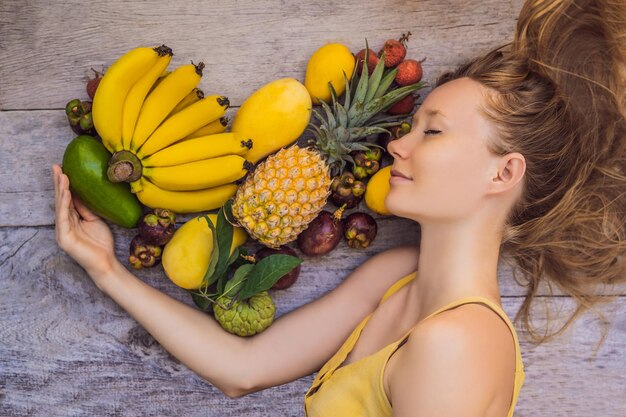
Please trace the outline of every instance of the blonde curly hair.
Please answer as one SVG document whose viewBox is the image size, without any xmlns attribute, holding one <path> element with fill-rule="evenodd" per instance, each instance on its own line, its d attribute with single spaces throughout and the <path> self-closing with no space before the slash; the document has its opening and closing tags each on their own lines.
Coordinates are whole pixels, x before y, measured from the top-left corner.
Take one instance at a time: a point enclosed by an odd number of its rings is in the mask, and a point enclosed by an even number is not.
<svg viewBox="0 0 626 417">
<path fill-rule="evenodd" d="M 521 321 L 532 342 L 541 343 L 561 334 L 585 310 L 594 310 L 607 330 L 609 321 L 594 306 L 614 300 L 602 294 L 606 287 L 626 282 L 626 81 L 626 3 L 622 0 L 529 0 L 522 7 L 513 41 L 442 75 L 436 85 L 466 76 L 488 87 L 485 115 L 495 123 L 499 135 L 491 141 L 491 151 L 498 156 L 519 151 L 527 162 L 522 196 L 511 211 L 504 227 L 501 254 L 512 267 L 515 280 L 527 289 L 525 299 L 514 320 Z M 553 286 L 576 300 L 576 309 L 560 328 L 549 334 L 546 328 L 540 333 L 530 322 L 531 305 L 542 282 L 553 292 Z M 607 334 L 605 330 L 595 351 L 600 347 Z"/>
</svg>

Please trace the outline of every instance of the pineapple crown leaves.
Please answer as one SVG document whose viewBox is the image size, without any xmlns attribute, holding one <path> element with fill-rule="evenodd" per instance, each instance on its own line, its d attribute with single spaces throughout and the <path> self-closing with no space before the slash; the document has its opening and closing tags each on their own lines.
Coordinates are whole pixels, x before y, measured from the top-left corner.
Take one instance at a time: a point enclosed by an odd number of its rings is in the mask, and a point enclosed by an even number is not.
<svg viewBox="0 0 626 417">
<path fill-rule="evenodd" d="M 231 308 L 234 302 L 247 299 L 261 292 L 269 289 L 283 276 L 302 263 L 301 259 L 293 256 L 281 254 L 270 255 L 257 262 L 249 261 L 245 249 L 237 247 L 230 253 L 232 243 L 234 227 L 227 219 L 225 212 L 232 212 L 232 200 L 228 200 L 218 212 L 216 226 L 207 215 L 203 216 L 212 232 L 213 238 L 213 248 L 209 265 L 200 288 L 191 292 L 192 298 L 198 307 L 206 311 L 210 303 L 218 303 L 227 296 L 230 300 L 229 305 L 222 307 L 226 309 Z M 209 294 L 209 287 L 217 283 L 217 293 Z"/>
<path fill-rule="evenodd" d="M 314 116 L 309 126 L 315 138 L 312 142 L 326 158 L 326 162 L 331 168 L 331 175 L 334 175 L 345 166 L 346 161 L 353 162 L 348 154 L 355 150 L 366 150 L 373 145 L 365 142 L 357 143 L 358 140 L 374 134 L 383 133 L 390 133 L 384 128 L 399 125 L 406 115 L 393 115 L 381 116 L 382 113 L 411 93 L 422 88 L 423 83 L 417 83 L 407 86 L 389 90 L 397 74 L 397 68 L 385 72 L 383 51 L 371 77 L 364 61 L 363 70 L 358 75 L 358 65 L 356 65 L 350 79 L 343 73 L 346 87 L 344 97 L 343 104 L 339 103 L 338 95 L 332 84 L 328 82 L 331 98 L 331 104 L 320 101 L 321 111 L 314 108 L 312 112 Z M 369 57 L 369 46 L 366 38 L 366 61 Z"/>
</svg>

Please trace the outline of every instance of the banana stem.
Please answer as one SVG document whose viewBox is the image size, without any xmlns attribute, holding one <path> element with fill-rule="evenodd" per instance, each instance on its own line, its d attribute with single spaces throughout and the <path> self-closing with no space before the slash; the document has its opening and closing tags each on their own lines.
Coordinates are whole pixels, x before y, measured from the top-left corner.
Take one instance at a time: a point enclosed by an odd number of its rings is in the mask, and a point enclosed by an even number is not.
<svg viewBox="0 0 626 417">
<path fill-rule="evenodd" d="M 113 153 L 107 171 L 107 177 L 112 182 L 133 182 L 141 178 L 142 174 L 142 165 L 139 159 L 131 152 L 124 150 Z"/>
</svg>

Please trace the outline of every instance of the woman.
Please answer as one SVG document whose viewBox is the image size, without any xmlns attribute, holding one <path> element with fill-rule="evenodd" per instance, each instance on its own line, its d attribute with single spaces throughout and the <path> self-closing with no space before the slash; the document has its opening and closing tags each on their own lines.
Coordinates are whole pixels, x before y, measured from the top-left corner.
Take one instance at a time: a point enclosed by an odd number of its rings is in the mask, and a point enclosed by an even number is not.
<svg viewBox="0 0 626 417">
<path fill-rule="evenodd" d="M 527 297 L 518 314 L 530 334 L 536 336 L 529 321 L 530 305 L 541 281 L 554 285 L 580 302 L 576 315 L 598 302 L 594 287 L 624 280 L 626 197 L 625 47 L 626 9 L 619 1 L 528 1 L 522 8 L 513 42 L 442 76 L 415 115 L 412 132 L 388 145 L 394 159 L 391 189 L 386 201 L 391 213 L 420 222 L 421 247 L 398 247 L 370 258 L 333 290 L 319 299 L 283 316 L 265 331 L 248 339 L 226 333 L 212 318 L 153 289 L 127 271 L 114 256 L 112 235 L 107 226 L 70 195 L 67 177 L 54 165 L 57 241 L 87 272 L 95 284 L 144 326 L 167 351 L 232 398 L 295 380 L 320 370 L 304 399 L 307 416 L 512 416 L 525 375 L 515 328 L 501 307 L 497 278 L 499 255 L 506 255 L 525 273 Z"/>
</svg>

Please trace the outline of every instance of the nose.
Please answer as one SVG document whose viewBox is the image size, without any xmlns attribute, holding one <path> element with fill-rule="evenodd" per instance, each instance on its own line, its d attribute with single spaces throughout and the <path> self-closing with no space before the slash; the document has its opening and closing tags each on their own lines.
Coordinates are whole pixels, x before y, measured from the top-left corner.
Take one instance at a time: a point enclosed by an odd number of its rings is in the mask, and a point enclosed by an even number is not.
<svg viewBox="0 0 626 417">
<path fill-rule="evenodd" d="M 408 144 L 408 136 L 410 136 L 410 133 L 408 133 L 403 136 L 397 139 L 390 141 L 387 147 L 388 152 L 396 159 L 403 159 L 407 158 L 410 153 L 410 150 Z"/>
</svg>

